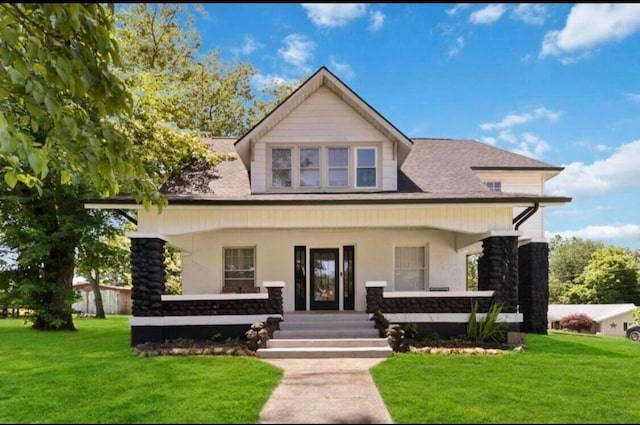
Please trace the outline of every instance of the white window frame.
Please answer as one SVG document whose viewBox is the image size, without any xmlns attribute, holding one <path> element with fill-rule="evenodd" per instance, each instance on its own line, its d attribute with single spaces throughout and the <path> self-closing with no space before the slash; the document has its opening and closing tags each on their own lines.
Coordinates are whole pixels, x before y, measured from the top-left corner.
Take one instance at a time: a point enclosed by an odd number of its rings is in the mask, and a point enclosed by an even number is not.
<svg viewBox="0 0 640 425">
<path fill-rule="evenodd" d="M 252 279 L 254 288 L 256 285 L 256 246 L 222 246 L 222 277 L 223 287 L 227 285 L 227 281 L 246 281 Z M 227 264 L 226 260 L 227 256 L 227 250 L 238 250 L 241 249 L 251 249 L 253 253 L 253 267 L 248 269 L 227 269 Z M 254 274 L 252 278 L 227 278 L 226 275 L 228 271 L 250 271 Z"/>
<path fill-rule="evenodd" d="M 299 146 L 295 148 L 296 153 L 297 151 L 296 158 L 298 159 L 297 164 L 297 173 L 295 173 L 296 179 L 292 179 L 294 184 L 293 187 L 301 189 L 320 189 L 323 185 L 323 168 L 322 153 L 323 149 L 320 147 L 312 146 L 306 147 Z M 316 150 L 318 153 L 318 163 L 317 167 L 311 168 L 303 168 L 301 162 L 301 154 L 303 150 Z M 302 183 L 302 170 L 318 170 L 318 185 L 316 186 L 307 185 L 303 186 Z"/>
<path fill-rule="evenodd" d="M 485 184 L 489 189 L 491 191 L 497 192 L 501 192 L 502 190 L 501 181 L 486 181 Z"/>
<path fill-rule="evenodd" d="M 270 187 L 278 190 L 283 189 L 287 190 L 291 189 L 295 187 L 294 168 L 294 162 L 295 154 L 297 150 L 292 147 L 272 147 L 269 152 L 269 175 Z M 273 151 L 276 150 L 288 150 L 290 153 L 290 162 L 289 166 L 290 180 L 290 186 L 275 186 L 274 184 Z M 275 169 L 278 170 L 286 170 L 284 169 Z"/>
<path fill-rule="evenodd" d="M 326 149 L 326 188 L 331 189 L 342 189 L 350 187 L 350 171 L 349 173 L 350 165 L 350 149 L 347 147 L 339 147 L 327 146 Z M 329 159 L 329 153 L 332 149 L 337 150 L 345 150 L 347 155 L 347 161 L 346 166 L 331 166 Z M 347 184 L 342 186 L 334 186 L 330 184 L 330 176 L 332 170 L 343 170 L 346 169 Z"/>
<path fill-rule="evenodd" d="M 428 286 L 427 266 L 428 262 L 428 247 L 425 245 L 394 245 L 393 260 L 394 258 L 393 267 L 394 291 L 426 291 Z M 412 267 L 398 268 L 398 249 L 406 249 L 414 248 L 412 249 L 422 249 L 422 267 Z M 409 289 L 403 288 L 399 288 L 399 283 L 397 277 L 397 271 L 422 271 L 422 283 L 421 288 L 413 288 Z"/>
<path fill-rule="evenodd" d="M 378 151 L 377 147 L 373 146 L 361 147 L 355 147 L 354 164 L 354 187 L 360 189 L 374 189 L 378 187 Z M 358 186 L 358 169 L 369 169 L 373 168 L 369 166 L 365 167 L 360 167 L 358 163 L 358 151 L 373 150 L 374 154 L 374 163 L 373 167 L 375 176 L 375 184 L 372 186 Z"/>
</svg>

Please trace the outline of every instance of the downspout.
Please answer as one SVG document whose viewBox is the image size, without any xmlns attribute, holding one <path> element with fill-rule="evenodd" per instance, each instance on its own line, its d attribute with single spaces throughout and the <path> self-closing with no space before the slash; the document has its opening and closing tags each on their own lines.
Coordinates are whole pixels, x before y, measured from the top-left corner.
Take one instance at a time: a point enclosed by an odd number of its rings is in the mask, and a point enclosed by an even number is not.
<svg viewBox="0 0 640 425">
<path fill-rule="evenodd" d="M 126 212 L 122 209 L 114 209 L 114 211 L 118 214 L 122 216 L 130 222 L 136 225 L 138 224 L 136 219 L 131 216 Z"/>
<path fill-rule="evenodd" d="M 533 206 L 528 207 L 517 216 L 513 220 L 513 224 L 515 225 L 514 230 L 518 230 L 521 225 L 538 211 L 539 207 L 539 203 L 535 202 Z"/>
</svg>

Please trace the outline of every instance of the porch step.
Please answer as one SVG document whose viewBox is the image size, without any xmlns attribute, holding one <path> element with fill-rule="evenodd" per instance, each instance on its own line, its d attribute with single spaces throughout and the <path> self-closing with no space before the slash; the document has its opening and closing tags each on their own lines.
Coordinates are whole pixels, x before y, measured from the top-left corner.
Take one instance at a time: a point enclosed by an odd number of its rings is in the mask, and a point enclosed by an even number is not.
<svg viewBox="0 0 640 425">
<path fill-rule="evenodd" d="M 366 347 L 388 347 L 388 341 L 384 338 L 346 338 L 324 339 L 278 339 L 274 338 L 269 340 L 267 344 L 268 348 L 299 348 L 322 347 L 357 347 L 361 348 Z"/>
<path fill-rule="evenodd" d="M 390 347 L 303 347 L 281 348 L 272 348 L 260 349 L 256 352 L 259 358 L 268 359 L 303 358 L 386 358 L 392 356 L 393 352 Z"/>
<path fill-rule="evenodd" d="M 257 353 L 258 357 L 271 359 L 280 358 L 380 358 L 392 356 L 393 352 L 385 338 L 380 338 L 378 330 L 374 326 L 374 322 L 369 319 L 367 314 L 363 313 L 342 312 L 338 313 L 309 312 L 285 313 L 284 320 L 279 324 L 280 329 L 274 332 L 274 337 L 268 341 L 266 348 L 258 349 Z"/>
<path fill-rule="evenodd" d="M 307 329 L 303 328 L 291 329 L 282 329 L 282 323 L 281 325 L 281 329 L 274 331 L 274 338 L 279 339 L 322 339 L 363 338 L 367 339 L 372 338 L 377 338 L 379 334 L 378 330 L 371 328 L 352 328 L 326 329 L 318 328 L 316 324 L 311 328 Z"/>
</svg>

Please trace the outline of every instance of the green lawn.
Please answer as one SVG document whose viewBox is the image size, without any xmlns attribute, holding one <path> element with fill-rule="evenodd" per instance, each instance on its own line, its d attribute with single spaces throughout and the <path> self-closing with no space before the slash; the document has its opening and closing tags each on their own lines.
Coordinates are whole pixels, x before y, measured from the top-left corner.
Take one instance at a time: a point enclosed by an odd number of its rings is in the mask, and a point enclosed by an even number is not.
<svg viewBox="0 0 640 425">
<path fill-rule="evenodd" d="M 497 356 L 461 356 L 429 355 L 409 353 L 396 355 L 371 369 L 372 375 L 395 423 L 640 423 L 640 343 L 621 338 L 572 334 L 552 333 L 548 336 L 527 334 L 528 349 L 524 353 L 511 352 Z"/>
<path fill-rule="evenodd" d="M 136 357 L 129 346 L 130 329 L 125 316 L 111 316 L 106 320 L 76 319 L 77 332 L 44 332 L 32 330 L 22 319 L 1 319 L 0 327 L 0 423 L 258 423 L 260 410 L 282 377 L 281 370 L 252 357 L 200 356 Z M 372 375 L 396 423 L 640 423 L 640 373 L 637 367 L 640 357 L 640 344 L 624 339 L 553 333 L 549 335 L 527 335 L 528 349 L 523 353 L 510 352 L 499 356 L 459 356 L 398 354 L 372 368 Z"/>
<path fill-rule="evenodd" d="M 20 319 L 0 319 L 0 423 L 258 423 L 260 410 L 282 377 L 282 371 L 254 357 L 194 356 L 138 357 L 134 355 L 130 346 L 130 330 L 126 316 L 110 316 L 106 320 L 86 319 L 74 319 L 78 331 L 41 332 L 33 330 Z"/>
</svg>

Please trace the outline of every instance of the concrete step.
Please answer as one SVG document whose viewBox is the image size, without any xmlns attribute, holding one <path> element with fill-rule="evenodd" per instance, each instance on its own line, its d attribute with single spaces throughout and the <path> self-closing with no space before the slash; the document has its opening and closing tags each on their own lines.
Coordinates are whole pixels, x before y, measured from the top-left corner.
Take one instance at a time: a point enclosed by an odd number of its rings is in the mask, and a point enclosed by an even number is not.
<svg viewBox="0 0 640 425">
<path fill-rule="evenodd" d="M 315 329 L 339 330 L 354 329 L 369 329 L 374 328 L 375 323 L 373 322 L 360 320 L 354 321 L 343 321 L 333 320 L 325 321 L 319 320 L 317 321 L 284 321 L 279 323 L 280 330 L 299 330 L 304 329 L 308 330 Z"/>
<path fill-rule="evenodd" d="M 394 351 L 389 347 L 298 347 L 296 348 L 268 348 L 258 349 L 256 354 L 259 358 L 268 359 L 301 358 L 386 358 L 392 356 Z"/>
<path fill-rule="evenodd" d="M 335 338 L 333 339 L 270 339 L 267 343 L 267 348 L 299 348 L 322 347 L 380 347 L 384 348 L 389 346 L 387 340 L 383 338 Z"/>
<path fill-rule="evenodd" d="M 329 339 L 352 338 L 379 338 L 379 331 L 372 327 L 367 329 L 297 329 L 289 330 L 283 329 L 274 331 L 273 339 Z"/>
<path fill-rule="evenodd" d="M 332 321 L 349 322 L 356 321 L 371 322 L 367 313 L 341 312 L 337 313 L 333 312 L 329 313 L 319 312 L 288 312 L 283 315 L 283 322 L 315 322 L 319 321 L 323 322 Z"/>
</svg>

